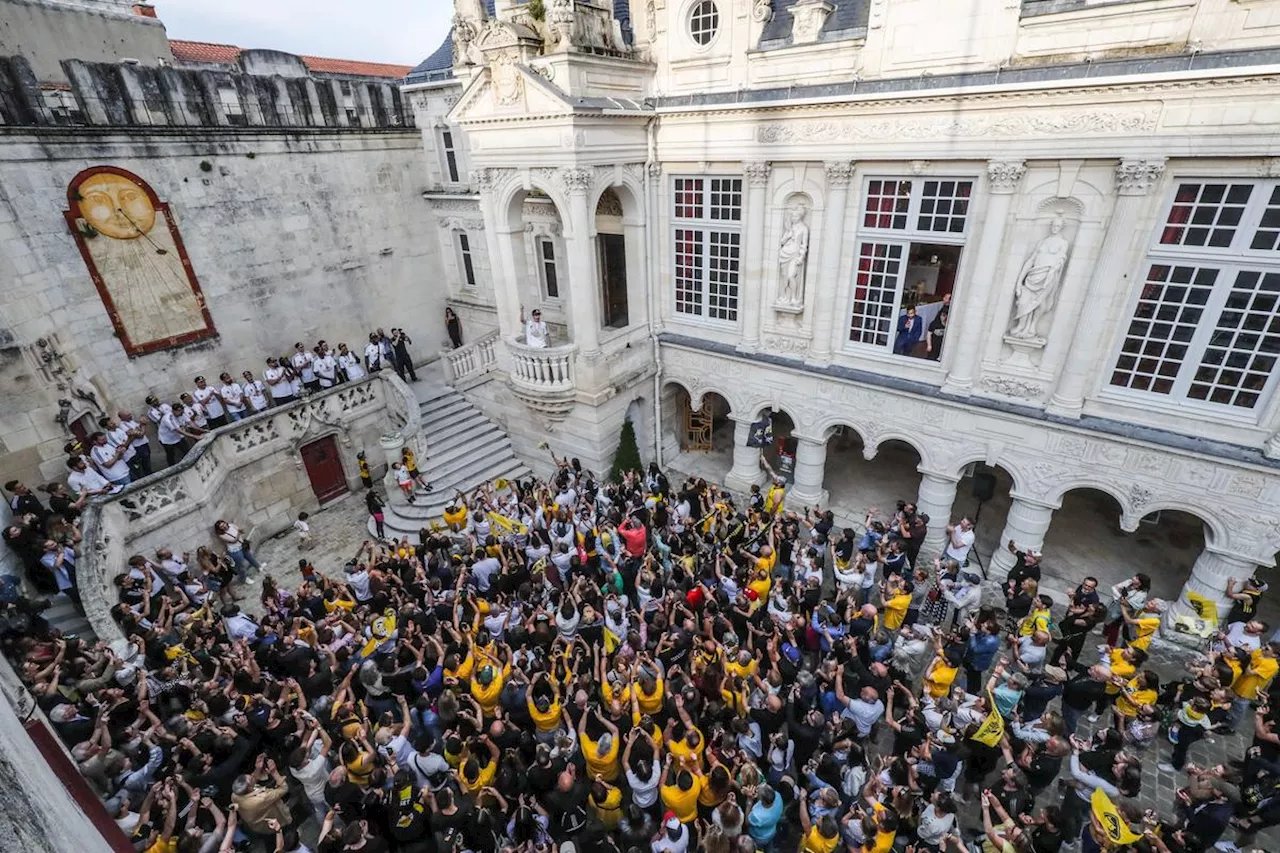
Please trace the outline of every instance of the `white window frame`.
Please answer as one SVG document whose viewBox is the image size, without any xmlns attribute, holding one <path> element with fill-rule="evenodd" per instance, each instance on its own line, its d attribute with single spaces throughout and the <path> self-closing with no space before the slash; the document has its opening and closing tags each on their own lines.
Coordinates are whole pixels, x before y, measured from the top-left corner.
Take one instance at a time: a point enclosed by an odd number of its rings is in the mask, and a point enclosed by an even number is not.
<svg viewBox="0 0 1280 853">
<path fill-rule="evenodd" d="M 674 320 L 726 328 L 738 327 L 743 310 L 745 269 L 744 247 L 742 241 L 745 216 L 745 182 L 741 175 L 725 174 L 673 175 L 668 209 L 671 223 L 672 255 L 671 259 L 672 285 L 672 316 Z M 680 311 L 680 279 L 678 275 L 678 236 L 682 231 L 697 232 L 701 263 L 698 285 L 698 312 Z M 732 313 L 732 317 L 711 316 L 713 299 L 728 300 L 729 296 L 713 294 L 712 267 L 718 247 L 736 248 L 736 282 L 731 307 L 717 307 L 718 312 Z M 701 181 L 701 216 L 677 217 L 677 192 L 681 181 Z M 727 194 L 737 197 L 736 205 L 712 207 L 713 196 Z M 717 218 L 712 215 L 713 210 L 730 211 L 736 209 L 737 217 Z M 721 182 L 732 182 L 726 187 Z"/>
<path fill-rule="evenodd" d="M 552 302 L 559 302 L 562 298 L 563 285 L 564 281 L 561 270 L 558 248 L 554 239 L 549 235 L 536 236 L 534 240 L 534 259 L 537 269 L 541 290 L 542 297 L 546 300 Z M 548 265 L 554 271 L 556 294 L 551 293 L 548 281 L 547 270 Z M 544 247 L 549 247 L 552 254 L 548 260 L 544 253 Z"/>
<path fill-rule="evenodd" d="M 721 3 L 716 0 L 692 0 L 687 6 L 682 16 L 684 33 L 694 51 L 701 52 L 708 51 L 714 47 L 720 38 L 726 23 L 725 12 L 720 8 Z M 703 3 L 710 3 L 715 16 L 716 24 L 710 38 L 704 43 L 699 41 L 695 36 L 693 30 L 693 21 Z"/>
<path fill-rule="evenodd" d="M 452 232 L 452 240 L 459 270 L 461 285 L 464 289 L 473 290 L 478 289 L 478 273 L 476 266 L 475 250 L 472 245 L 470 235 L 466 230 L 457 229 Z"/>
<path fill-rule="evenodd" d="M 841 336 L 842 348 L 852 354 L 874 353 L 892 358 L 895 363 L 909 362 L 941 367 L 941 362 L 915 358 L 905 359 L 893 352 L 899 315 L 906 287 L 906 279 L 911 244 L 951 245 L 960 248 L 961 252 L 952 293 L 961 290 L 968 240 L 972 236 L 976 204 L 980 183 L 979 176 L 958 172 L 936 175 L 869 174 L 863 177 L 856 209 L 857 226 L 852 244 L 853 261 Z M 859 266 L 864 244 L 881 244 L 901 247 L 893 299 L 894 307 L 887 340 L 884 344 L 850 340 L 852 322 L 857 304 Z M 960 231 L 930 231 L 919 229 L 919 221 L 924 204 L 924 184 L 934 181 L 969 182 L 968 207 L 964 214 L 964 228 Z M 912 186 L 905 215 L 905 227 L 900 229 L 866 225 L 866 205 L 872 183 L 878 181 L 910 182 Z"/>
<path fill-rule="evenodd" d="M 1131 279 L 1138 284 L 1128 301 L 1104 371 L 1099 398 L 1171 412 L 1193 411 L 1245 424 L 1257 423 L 1264 415 L 1276 392 L 1277 376 L 1280 371 L 1280 353 L 1252 408 L 1187 396 L 1215 335 L 1222 312 L 1242 271 L 1254 271 L 1264 275 L 1280 275 L 1280 249 L 1254 249 L 1250 247 L 1274 193 L 1280 192 L 1280 182 L 1235 175 L 1179 175 L 1172 178 L 1147 246 Z M 1168 393 L 1111 384 L 1126 353 L 1125 348 L 1153 266 L 1161 265 L 1217 270 L 1217 275 Z M 1162 233 L 1171 226 L 1169 219 L 1181 187 L 1188 184 L 1246 184 L 1254 187 L 1228 247 L 1161 244 Z"/>
<path fill-rule="evenodd" d="M 440 164 L 443 182 L 447 184 L 462 184 L 462 166 L 456 138 L 453 128 L 447 125 L 439 125 L 437 133 L 437 139 L 440 155 Z M 453 160 L 453 168 L 451 174 L 450 161 L 451 155 Z"/>
</svg>

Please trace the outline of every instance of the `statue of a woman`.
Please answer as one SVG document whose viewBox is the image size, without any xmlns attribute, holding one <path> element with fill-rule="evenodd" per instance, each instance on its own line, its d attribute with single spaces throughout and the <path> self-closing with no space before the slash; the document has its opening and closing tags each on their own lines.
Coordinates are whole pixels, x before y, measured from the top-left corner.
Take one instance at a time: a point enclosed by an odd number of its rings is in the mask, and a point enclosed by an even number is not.
<svg viewBox="0 0 1280 853">
<path fill-rule="evenodd" d="M 1060 283 L 1071 244 L 1062 234 L 1065 224 L 1063 217 L 1059 216 L 1052 221 L 1049 234 L 1039 242 L 1020 270 L 1015 287 L 1015 307 L 1009 330 L 1010 337 L 1021 339 L 1033 339 L 1037 337 L 1037 326 L 1040 319 L 1049 309 Z"/>
<path fill-rule="evenodd" d="M 804 300 L 804 277 L 810 237 L 810 229 L 804 220 L 808 210 L 804 204 L 798 203 L 789 208 L 787 226 L 782 238 L 779 251 L 780 279 L 780 302 L 789 305 L 802 305 Z"/>
</svg>

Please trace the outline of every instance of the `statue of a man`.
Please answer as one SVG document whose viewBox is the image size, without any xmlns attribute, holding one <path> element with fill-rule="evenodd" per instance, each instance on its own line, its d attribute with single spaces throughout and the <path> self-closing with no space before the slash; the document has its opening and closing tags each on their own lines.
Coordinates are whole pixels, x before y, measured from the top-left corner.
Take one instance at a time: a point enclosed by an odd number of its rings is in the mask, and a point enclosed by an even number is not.
<svg viewBox="0 0 1280 853">
<path fill-rule="evenodd" d="M 1059 216 L 1052 221 L 1049 234 L 1039 242 L 1020 270 L 1015 286 L 1015 308 L 1009 331 L 1011 337 L 1022 339 L 1036 339 L 1038 322 L 1051 306 L 1060 283 L 1071 244 L 1062 234 L 1065 224 L 1063 217 Z"/>
<path fill-rule="evenodd" d="M 787 216 L 787 224 L 782 237 L 779 252 L 780 278 L 781 282 L 780 300 L 783 304 L 796 305 L 803 305 L 805 268 L 809 246 L 810 230 L 805 220 L 808 210 L 804 204 L 798 203 L 789 208 Z"/>
</svg>

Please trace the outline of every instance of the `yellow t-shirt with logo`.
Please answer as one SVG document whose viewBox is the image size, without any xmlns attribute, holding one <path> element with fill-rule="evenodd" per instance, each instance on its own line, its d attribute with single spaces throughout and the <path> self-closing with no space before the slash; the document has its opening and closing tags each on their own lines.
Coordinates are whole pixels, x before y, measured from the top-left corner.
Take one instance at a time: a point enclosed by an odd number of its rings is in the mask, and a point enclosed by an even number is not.
<svg viewBox="0 0 1280 853">
<path fill-rule="evenodd" d="M 1139 707 L 1143 705 L 1154 704 L 1158 697 L 1157 691 L 1149 689 L 1139 689 L 1136 677 L 1127 682 L 1126 686 L 1133 698 L 1121 693 L 1115 700 L 1115 708 L 1117 712 L 1126 717 L 1132 717 L 1137 715 Z"/>
<path fill-rule="evenodd" d="M 510 664 L 503 667 L 492 666 L 494 677 L 487 686 L 481 684 L 478 679 L 472 678 L 470 682 L 470 691 L 472 696 L 481 707 L 485 718 L 493 715 L 498 705 L 501 693 L 505 680 L 510 674 Z"/>
<path fill-rule="evenodd" d="M 1263 656 L 1260 650 L 1256 650 L 1251 653 L 1249 667 L 1233 682 L 1232 689 L 1241 699 L 1256 700 L 1261 693 L 1280 670 L 1280 662 L 1276 658 Z"/>
<path fill-rule="evenodd" d="M 697 817 L 698 798 L 701 792 L 703 781 L 700 776 L 694 775 L 692 785 L 688 791 L 681 790 L 677 784 L 669 784 L 661 787 L 660 792 L 662 801 L 666 809 L 674 812 L 681 822 L 687 824 L 694 822 Z"/>
<path fill-rule="evenodd" d="M 530 696 L 527 700 L 528 711 L 538 731 L 543 732 L 555 731 L 560 727 L 562 714 L 561 704 L 557 701 L 553 701 L 545 714 L 538 710 L 532 698 Z"/>
<path fill-rule="evenodd" d="M 586 762 L 590 779 L 598 774 L 607 781 L 616 781 L 619 772 L 618 763 L 619 746 L 617 738 L 613 738 L 610 748 L 602 757 L 598 752 L 598 740 L 594 740 L 585 734 L 581 734 L 580 738 L 583 755 Z"/>
<path fill-rule="evenodd" d="M 1123 658 L 1123 651 L 1119 649 L 1113 649 L 1109 656 L 1108 667 L 1113 676 L 1119 676 L 1127 681 L 1137 672 L 1135 666 Z M 1119 689 L 1109 683 L 1106 688 L 1106 693 L 1114 695 L 1119 693 Z"/>
</svg>

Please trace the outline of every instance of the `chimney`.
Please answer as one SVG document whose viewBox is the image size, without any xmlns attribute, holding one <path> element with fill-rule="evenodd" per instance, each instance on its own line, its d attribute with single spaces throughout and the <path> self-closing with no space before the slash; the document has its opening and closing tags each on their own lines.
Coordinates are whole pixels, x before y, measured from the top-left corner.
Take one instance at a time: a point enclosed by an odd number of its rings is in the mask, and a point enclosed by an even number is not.
<svg viewBox="0 0 1280 853">
<path fill-rule="evenodd" d="M 156 10 L 154 6 L 148 3 L 143 2 L 133 3 L 132 8 L 136 16 L 151 18 L 157 18 Z"/>
</svg>

